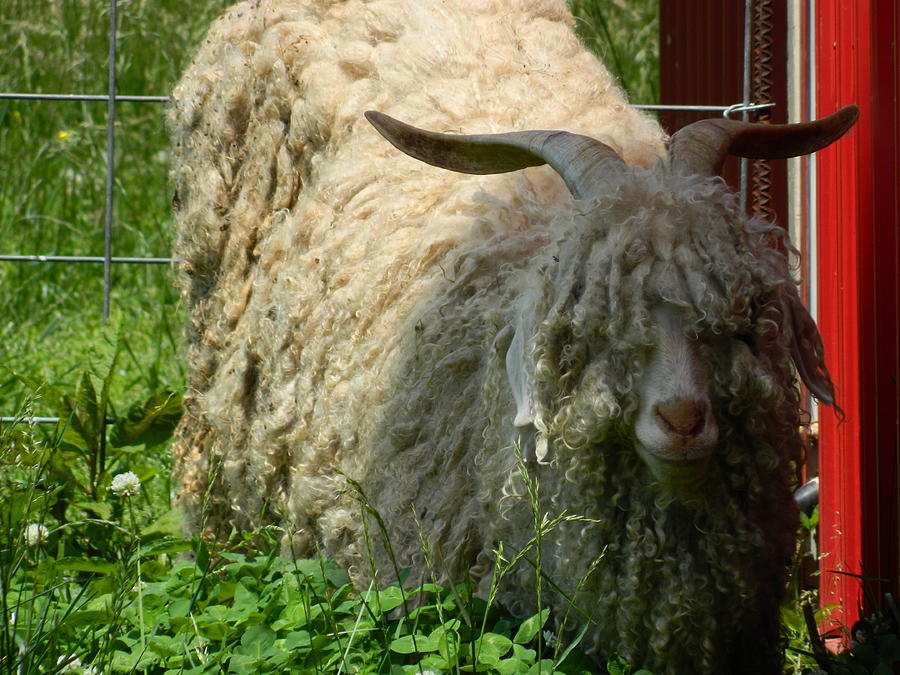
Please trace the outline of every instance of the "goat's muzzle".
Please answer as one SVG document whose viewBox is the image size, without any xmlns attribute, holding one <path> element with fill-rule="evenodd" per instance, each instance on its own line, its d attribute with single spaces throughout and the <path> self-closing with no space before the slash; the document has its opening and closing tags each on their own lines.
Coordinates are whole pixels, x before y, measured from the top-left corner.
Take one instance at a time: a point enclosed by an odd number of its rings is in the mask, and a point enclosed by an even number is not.
<svg viewBox="0 0 900 675">
<path fill-rule="evenodd" d="M 706 402 L 687 398 L 683 398 L 660 403 L 655 406 L 654 413 L 655 420 L 660 429 L 676 443 L 683 443 L 687 444 L 701 435 L 705 427 L 709 407 Z"/>
</svg>

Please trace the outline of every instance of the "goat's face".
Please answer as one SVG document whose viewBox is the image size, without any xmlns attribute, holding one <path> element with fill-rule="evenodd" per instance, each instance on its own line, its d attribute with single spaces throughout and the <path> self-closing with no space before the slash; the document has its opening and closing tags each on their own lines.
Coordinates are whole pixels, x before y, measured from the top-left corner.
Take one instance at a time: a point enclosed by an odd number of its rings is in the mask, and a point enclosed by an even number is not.
<svg viewBox="0 0 900 675">
<path fill-rule="evenodd" d="M 699 337 L 691 333 L 675 310 L 668 305 L 660 305 L 652 311 L 656 338 L 638 385 L 639 406 L 635 426 L 636 450 L 657 480 L 672 487 L 686 487 L 702 480 L 709 460 L 718 442 L 719 432 L 711 402 L 708 367 L 701 356 Z"/>
<path fill-rule="evenodd" d="M 859 111 L 851 105 L 824 119 L 804 124 L 770 125 L 723 120 L 702 120 L 674 134 L 668 156 L 648 172 L 635 172 L 603 141 L 562 131 L 532 131 L 462 136 L 423 131 L 371 110 L 365 116 L 398 149 L 429 164 L 466 173 L 491 175 L 548 163 L 564 181 L 574 199 L 586 208 L 564 232 L 574 250 L 554 256 L 559 272 L 547 318 L 532 315 L 534 297 L 526 294 L 517 314 L 505 363 L 516 410 L 513 425 L 537 430 L 535 456 L 541 461 L 548 455 L 548 436 L 556 436 L 562 447 L 574 448 L 602 442 L 610 427 L 636 413 L 630 433 L 638 453 L 658 481 L 671 486 L 700 485 L 719 442 L 719 427 L 710 392 L 715 368 L 700 355 L 705 346 L 673 307 L 690 307 L 727 325 L 731 316 L 750 322 L 753 305 L 771 301 L 773 310 L 765 321 L 779 330 L 778 349 L 767 356 L 770 366 L 781 371 L 792 360 L 803 382 L 822 402 L 834 404 L 834 391 L 824 364 L 824 351 L 815 325 L 800 301 L 783 256 L 766 245 L 776 229 L 745 218 L 716 176 L 728 154 L 771 159 L 799 156 L 824 148 L 845 133 L 855 122 Z M 629 332 L 649 317 L 633 310 L 634 305 L 651 308 L 653 347 L 644 363 L 628 362 Z M 622 404 L 622 392 L 638 394 Z M 729 326 L 711 332 L 726 336 Z M 629 234 L 616 242 L 615 231 Z"/>
</svg>

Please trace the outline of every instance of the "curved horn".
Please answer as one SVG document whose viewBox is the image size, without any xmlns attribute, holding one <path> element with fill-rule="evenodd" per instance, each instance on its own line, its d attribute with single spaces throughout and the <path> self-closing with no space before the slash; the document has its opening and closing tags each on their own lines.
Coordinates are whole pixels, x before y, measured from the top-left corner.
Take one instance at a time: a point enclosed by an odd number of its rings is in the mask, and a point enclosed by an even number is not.
<svg viewBox="0 0 900 675">
<path fill-rule="evenodd" d="M 375 111 L 368 111 L 364 114 L 369 121 L 390 143 L 403 152 L 428 164 L 455 171 L 472 174 L 491 174 L 508 172 L 528 167 L 549 164 L 563 179 L 575 199 L 588 199 L 593 196 L 603 174 L 623 169 L 626 165 L 611 147 L 592 138 L 563 131 L 527 131 L 495 134 L 473 135 L 444 134 L 422 130 Z"/>
<path fill-rule="evenodd" d="M 669 158 L 670 165 L 685 172 L 706 175 L 718 175 L 728 154 L 757 159 L 780 159 L 808 154 L 820 150 L 837 140 L 850 129 L 858 117 L 859 109 L 852 104 L 825 118 L 805 123 L 777 125 L 746 122 L 722 119 L 703 120 L 684 127 L 673 135 L 670 145 Z"/>
</svg>

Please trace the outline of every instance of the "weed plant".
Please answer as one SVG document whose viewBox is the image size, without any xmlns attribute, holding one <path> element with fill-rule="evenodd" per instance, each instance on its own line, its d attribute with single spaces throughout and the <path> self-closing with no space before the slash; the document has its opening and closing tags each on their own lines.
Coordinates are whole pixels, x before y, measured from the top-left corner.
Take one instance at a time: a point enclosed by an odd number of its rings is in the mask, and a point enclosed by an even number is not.
<svg viewBox="0 0 900 675">
<path fill-rule="evenodd" d="M 540 579 L 540 539 L 568 516 L 550 520 L 537 511 L 537 485 L 524 472 L 535 509 L 535 538 L 508 560 L 498 551 L 496 573 L 488 599 L 475 598 L 469 583 L 446 588 L 433 583 L 404 588 L 405 571 L 393 569 L 394 583 L 355 593 L 346 572 L 327 560 L 302 560 L 278 555 L 279 529 L 234 534 L 241 545 L 223 548 L 197 538 L 184 539 L 178 512 L 170 508 L 167 472 L 145 461 L 167 442 L 180 412 L 175 395 L 138 402 L 106 432 L 103 398 L 114 376 L 122 340 L 109 337 L 100 363 L 82 373 L 73 395 L 46 385 L 36 385 L 37 395 L 54 402 L 65 422 L 49 438 L 25 422 L 0 428 L 0 615 L 0 673 L 132 673 L 461 673 L 465 672 L 579 675 L 592 672 L 595 665 L 575 648 L 584 632 L 567 644 L 547 627 L 549 611 L 538 604 L 536 614 L 523 622 L 513 620 L 493 603 L 498 584 L 514 565 L 530 563 Z M 359 490 L 361 508 L 381 520 Z M 628 666 L 614 659 L 612 672 L 629 673 Z"/>
</svg>

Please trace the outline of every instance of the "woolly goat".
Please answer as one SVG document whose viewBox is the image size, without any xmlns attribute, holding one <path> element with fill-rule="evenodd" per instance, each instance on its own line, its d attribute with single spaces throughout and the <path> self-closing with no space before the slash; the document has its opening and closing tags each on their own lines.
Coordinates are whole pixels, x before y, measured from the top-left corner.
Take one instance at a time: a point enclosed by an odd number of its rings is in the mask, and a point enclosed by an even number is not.
<svg viewBox="0 0 900 675">
<path fill-rule="evenodd" d="M 834 403 L 820 339 L 790 276 L 781 229 L 744 213 L 717 173 L 726 154 L 774 158 L 810 153 L 837 139 L 854 122 L 854 109 L 805 125 L 766 126 L 720 120 L 697 123 L 667 139 L 657 124 L 629 106 L 604 67 L 578 43 L 563 0 L 256 0 L 235 6 L 218 20 L 174 93 L 171 114 L 182 292 L 189 312 L 189 390 L 174 452 L 180 499 L 194 528 L 214 533 L 276 521 L 285 528 L 284 546 L 300 556 L 320 551 L 347 564 L 357 582 L 372 577 L 353 478 L 382 517 L 399 563 L 425 575 L 424 535 L 439 577 L 485 582 L 501 541 L 508 555 L 524 547 L 535 530 L 520 465 L 537 480 L 541 512 L 577 514 L 542 537 L 542 570 L 565 593 L 547 598 L 561 617 L 573 602 L 590 625 L 586 640 L 599 654 L 613 650 L 656 672 L 776 673 L 779 664 L 778 611 L 798 516 L 791 495 L 801 458 L 799 375 L 821 402 Z M 501 590 L 501 601 L 520 614 L 534 613 L 535 570 L 524 564 Z M 381 537 L 373 534 L 379 581 L 389 581 Z M 369 108 L 445 133 L 419 131 Z"/>
</svg>

